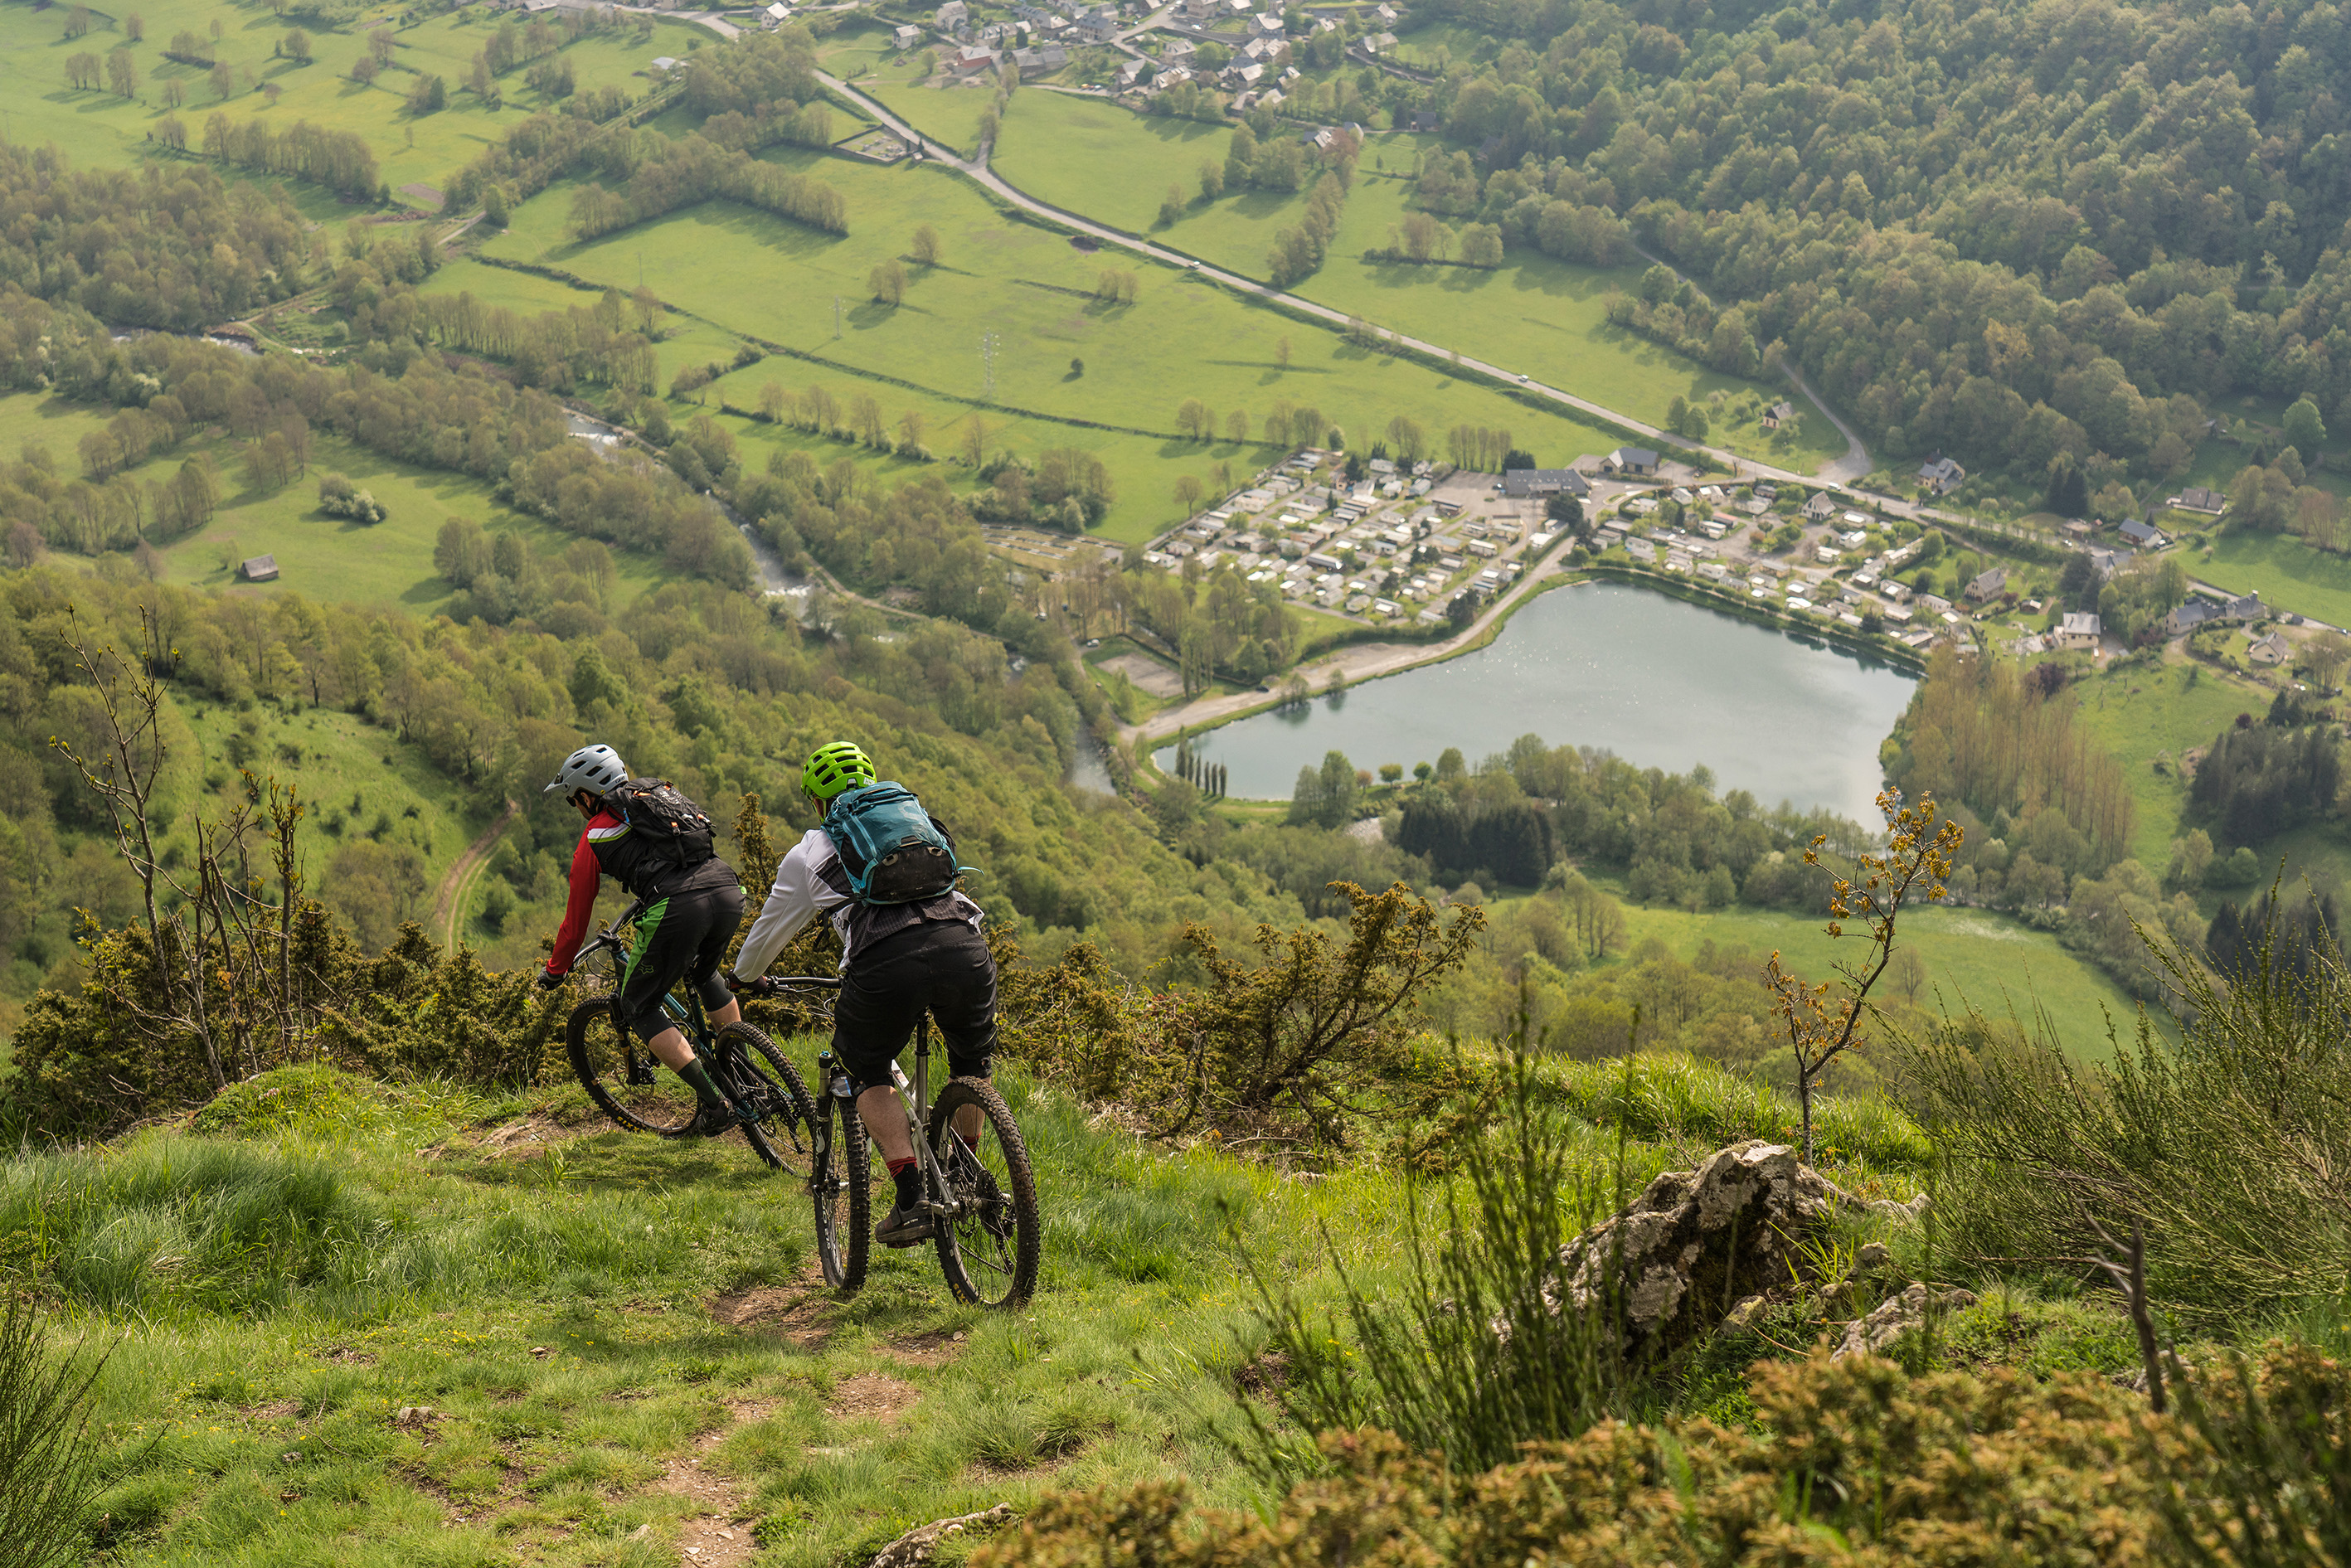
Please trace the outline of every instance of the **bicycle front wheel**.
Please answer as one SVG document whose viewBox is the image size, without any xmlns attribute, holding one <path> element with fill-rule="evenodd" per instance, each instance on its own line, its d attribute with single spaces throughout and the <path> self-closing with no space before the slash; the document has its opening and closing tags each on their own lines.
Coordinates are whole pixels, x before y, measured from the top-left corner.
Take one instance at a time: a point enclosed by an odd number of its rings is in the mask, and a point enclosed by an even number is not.
<svg viewBox="0 0 2351 1568">
<path fill-rule="evenodd" d="M 996 1309 L 1019 1305 L 1033 1294 L 1040 1253 L 1040 1219 L 1031 1165 L 1017 1124 L 998 1093 L 983 1079 L 957 1078 L 948 1081 L 932 1110 L 926 1137 L 935 1166 L 948 1187 L 946 1197 L 959 1207 L 952 1221 L 943 1220 L 935 1243 L 944 1274 L 952 1294 L 966 1303 Z M 955 1130 L 960 1111 L 964 1122 L 978 1121 L 977 1137 L 968 1142 Z"/>
<path fill-rule="evenodd" d="M 743 1125 L 744 1137 L 770 1167 L 805 1174 L 812 1168 L 818 1112 L 798 1071 L 760 1029 L 740 1021 L 723 1027 L 716 1035 L 715 1051 L 730 1092 L 739 1106 L 753 1113 L 757 1120 Z"/>
<path fill-rule="evenodd" d="M 694 1091 L 674 1073 L 660 1066 L 648 1049 L 622 1024 L 609 998 L 583 1002 L 572 1010 L 567 1029 L 567 1049 L 574 1071 L 593 1102 L 614 1122 L 625 1127 L 665 1136 L 678 1136 L 695 1116 L 696 1102 Z"/>
<path fill-rule="evenodd" d="M 819 1260 L 828 1285 L 847 1294 L 862 1287 L 869 1261 L 872 1179 L 868 1134 L 852 1100 L 830 1092 L 829 1085 L 817 1110 L 817 1134 L 810 1186 L 814 1203 L 816 1243 Z"/>
</svg>

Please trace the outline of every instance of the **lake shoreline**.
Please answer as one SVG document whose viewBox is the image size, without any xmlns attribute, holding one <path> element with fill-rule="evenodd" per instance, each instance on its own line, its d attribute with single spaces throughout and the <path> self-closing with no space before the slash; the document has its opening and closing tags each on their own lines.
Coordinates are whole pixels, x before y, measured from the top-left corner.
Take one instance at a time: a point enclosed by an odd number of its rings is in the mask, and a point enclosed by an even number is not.
<svg viewBox="0 0 2351 1568">
<path fill-rule="evenodd" d="M 1144 762 L 1162 777 L 1172 777 L 1165 753 L 1179 742 L 1230 768 L 1229 799 L 1278 803 L 1291 770 L 1330 749 L 1426 751 L 1498 752 L 1523 733 L 1612 751 L 1646 768 L 1706 766 L 1729 787 L 1854 816 L 1876 793 L 1878 748 L 1905 707 L 1917 671 L 1913 661 L 1887 657 L 1875 641 L 1859 648 L 1821 628 L 1625 572 L 1545 574 L 1476 638 L 1441 654 L 1379 672 L 1298 707 L 1275 699 L 1152 739 Z M 1594 591 L 1551 612 L 1530 638 L 1500 643 L 1501 627 L 1563 585 Z M 1425 683 L 1407 697 L 1385 683 L 1408 673 Z M 1492 661 L 1475 672 L 1456 667 L 1471 653 Z M 1378 758 L 1367 767 L 1414 759 L 1405 755 Z M 1347 716 L 1357 703 L 1376 710 Z"/>
</svg>

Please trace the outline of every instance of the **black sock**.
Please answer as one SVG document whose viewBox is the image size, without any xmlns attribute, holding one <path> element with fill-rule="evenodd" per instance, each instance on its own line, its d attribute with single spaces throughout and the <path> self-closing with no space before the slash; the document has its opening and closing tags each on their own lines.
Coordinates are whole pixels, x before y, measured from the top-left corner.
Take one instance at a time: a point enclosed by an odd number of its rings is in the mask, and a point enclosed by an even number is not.
<svg viewBox="0 0 2351 1568">
<path fill-rule="evenodd" d="M 890 1170 L 896 1190 L 896 1207 L 903 1211 L 911 1211 L 922 1199 L 922 1174 L 918 1160 L 911 1157 L 902 1161 L 890 1161 Z"/>
<path fill-rule="evenodd" d="M 676 1070 L 679 1077 L 695 1090 L 699 1103 L 705 1105 L 725 1105 L 728 1103 L 710 1076 L 706 1066 L 697 1058 L 683 1068 Z"/>
</svg>

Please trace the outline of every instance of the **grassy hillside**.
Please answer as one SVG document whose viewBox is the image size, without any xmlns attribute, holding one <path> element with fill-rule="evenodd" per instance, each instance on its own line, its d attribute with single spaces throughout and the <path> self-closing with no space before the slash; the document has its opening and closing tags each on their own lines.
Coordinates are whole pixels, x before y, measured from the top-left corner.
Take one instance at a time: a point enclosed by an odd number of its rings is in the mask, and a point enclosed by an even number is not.
<svg viewBox="0 0 2351 1568">
<path fill-rule="evenodd" d="M 2260 592 L 2266 603 L 2340 627 L 2351 626 L 2351 558 L 2318 550 L 2294 536 L 2232 528 L 2223 530 L 2207 551 L 2189 556 L 2187 563 L 2193 576 L 2236 593 Z"/>
<path fill-rule="evenodd" d="M 1924 908 L 1907 915 L 1902 927 L 1904 945 L 1914 945 L 1927 964 L 1927 980 L 1917 1000 L 1931 1011 L 1959 1012 L 1970 1006 L 1997 1019 L 2014 1016 L 2031 1028 L 2035 1009 L 2045 1009 L 2067 1051 L 2085 1061 L 2108 1056 L 2107 1019 L 2126 1036 L 2137 1005 L 2106 976 L 2064 949 L 2052 934 L 2035 931 L 2002 915 L 1985 910 Z M 1706 943 L 1749 949 L 1759 963 L 1774 950 L 1797 973 L 1826 978 L 1837 962 L 1853 962 L 1860 954 L 1855 940 L 1830 938 L 1818 917 L 1739 907 L 1698 915 L 1628 904 L 1624 908 L 1628 949 L 1654 937 L 1683 959 L 1692 958 Z"/>
<path fill-rule="evenodd" d="M 138 1134 L 106 1155 L 17 1155 L 0 1166 L 0 1236 L 42 1211 L 46 1249 L 0 1251 L 0 1279 L 53 1281 L 75 1324 L 115 1340 L 98 1406 L 110 1543 L 155 1562 L 287 1561 L 603 1563 L 852 1563 L 914 1522 L 1008 1501 L 1025 1511 L 1043 1491 L 1181 1474 L 1205 1500 L 1239 1505 L 1254 1492 L 1217 1432 L 1233 1421 L 1236 1378 L 1264 1340 L 1236 1248 L 1314 1301 L 1334 1285 L 1326 1242 L 1363 1284 L 1403 1288 L 1405 1182 L 1364 1169 L 1307 1185 L 1269 1167 L 1144 1145 L 1092 1121 L 1066 1095 L 1005 1079 L 1039 1169 L 1045 1222 L 1042 1289 L 1024 1312 L 982 1315 L 950 1304 L 929 1249 L 877 1253 L 868 1290 L 840 1304 L 813 1278 L 807 1201 L 736 1142 L 668 1144 L 607 1129 L 571 1086 L 493 1097 L 424 1085 L 380 1090 L 316 1069 L 290 1069 L 233 1090 L 193 1124 Z M 254 1202 L 281 1218 L 271 1239 L 244 1245 L 227 1217 Z M 1905 1179 L 1841 1168 L 1856 1190 L 1907 1196 Z M 1644 1181 L 1667 1151 L 1635 1143 L 1627 1177 Z M 1583 1159 L 1604 1164 L 1615 1140 L 1590 1135 Z"/>
<path fill-rule="evenodd" d="M 2206 747 L 2242 712 L 2265 713 L 2273 694 L 2243 680 L 2199 664 L 2174 664 L 2153 670 L 2137 667 L 2099 674 L 2075 687 L 2084 720 L 2118 762 L 2134 803 L 2132 855 L 2159 874 L 2169 860 L 2171 841 L 2179 835 L 2187 792 L 2178 761 L 2186 749 Z"/>
</svg>

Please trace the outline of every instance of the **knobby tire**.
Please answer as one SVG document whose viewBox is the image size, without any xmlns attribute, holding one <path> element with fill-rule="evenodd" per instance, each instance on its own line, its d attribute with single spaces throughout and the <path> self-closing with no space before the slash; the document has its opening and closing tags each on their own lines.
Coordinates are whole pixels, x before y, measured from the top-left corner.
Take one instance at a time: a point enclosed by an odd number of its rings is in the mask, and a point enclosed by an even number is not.
<svg viewBox="0 0 2351 1568">
<path fill-rule="evenodd" d="M 852 1100 L 833 1094 L 827 1085 L 817 1114 L 821 1118 L 810 1178 L 819 1261 L 829 1286 L 845 1294 L 861 1289 L 867 1272 L 871 1242 L 872 1176 L 868 1134 Z"/>
<path fill-rule="evenodd" d="M 1031 1163 L 1014 1117 L 996 1090 L 985 1079 L 954 1078 L 946 1084 L 930 1113 L 926 1139 L 936 1168 L 966 1211 L 951 1222 L 942 1219 L 935 1245 L 946 1282 L 958 1301 L 988 1308 L 1015 1308 L 1033 1295 L 1040 1254 L 1040 1218 Z M 976 1152 L 951 1133 L 955 1112 L 967 1106 L 977 1106 L 984 1123 Z"/>
<path fill-rule="evenodd" d="M 618 1125 L 666 1137 L 679 1136 L 692 1121 L 695 1108 L 692 1092 L 653 1059 L 643 1044 L 632 1039 L 608 998 L 581 1002 L 570 1013 L 566 1030 L 567 1052 L 577 1078 L 596 1105 Z M 633 1085 L 627 1082 L 625 1063 L 636 1056 L 648 1063 L 653 1080 L 648 1084 Z"/>
</svg>

